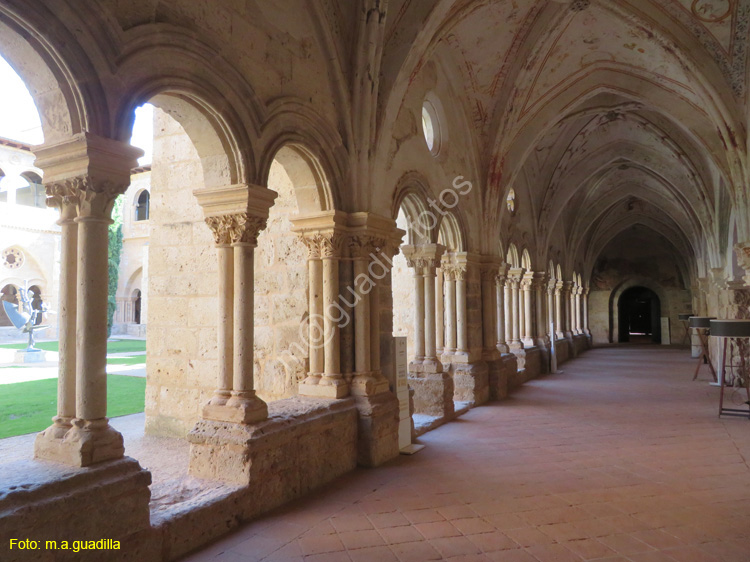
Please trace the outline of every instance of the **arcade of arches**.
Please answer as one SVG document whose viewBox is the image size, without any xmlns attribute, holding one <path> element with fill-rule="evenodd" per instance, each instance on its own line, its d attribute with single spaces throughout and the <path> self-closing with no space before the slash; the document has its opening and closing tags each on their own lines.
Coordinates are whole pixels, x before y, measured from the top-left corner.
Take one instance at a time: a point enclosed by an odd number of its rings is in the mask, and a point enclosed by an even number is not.
<svg viewBox="0 0 750 562">
<path fill-rule="evenodd" d="M 356 466 L 376 467 L 394 458 L 418 434 L 484 402 L 501 400 L 517 387 L 594 345 L 642 338 L 677 344 L 685 336 L 677 314 L 688 312 L 727 318 L 750 317 L 750 164 L 747 56 L 750 0 L 346 0 L 214 2 L 207 0 L 132 1 L 4 0 L 0 4 L 0 53 L 24 80 L 39 110 L 45 141 L 33 149 L 49 206 L 59 209 L 61 234 L 58 316 L 60 351 L 57 414 L 17 465 L 5 466 L 0 504 L 2 549 L 10 538 L 119 539 L 125 546 L 108 560 L 175 560 L 246 520 L 330 483 Z M 148 221 L 149 243 L 131 314 L 148 327 L 145 434 L 186 448 L 167 500 L 106 418 L 107 228 L 115 198 L 129 186 L 141 150 L 128 145 L 135 108 L 147 102 L 156 106 L 151 188 L 132 210 L 134 221 Z M 48 560 L 84 559 L 57 551 Z"/>
</svg>

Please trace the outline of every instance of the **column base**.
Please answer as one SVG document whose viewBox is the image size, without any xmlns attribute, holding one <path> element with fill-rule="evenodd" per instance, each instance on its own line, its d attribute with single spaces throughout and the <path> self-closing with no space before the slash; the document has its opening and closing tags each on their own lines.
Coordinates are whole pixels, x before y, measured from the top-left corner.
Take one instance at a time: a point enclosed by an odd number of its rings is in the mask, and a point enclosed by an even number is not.
<svg viewBox="0 0 750 562">
<path fill-rule="evenodd" d="M 514 377 L 517 372 L 517 358 L 512 353 L 504 353 L 495 363 L 494 370 L 490 368 L 489 377 L 489 386 L 490 400 L 501 400 L 507 398 L 509 391 L 509 382 Z"/>
<path fill-rule="evenodd" d="M 408 370 L 409 373 L 414 373 L 433 374 L 442 373 L 444 369 L 443 363 L 436 358 L 427 358 L 422 360 L 416 360 L 409 363 Z"/>
<path fill-rule="evenodd" d="M 350 388 L 350 392 L 352 396 L 374 396 L 381 393 L 389 391 L 389 384 L 387 379 L 379 372 L 374 371 L 369 373 L 363 373 L 359 374 L 355 373 Z"/>
<path fill-rule="evenodd" d="M 87 420 L 73 419 L 68 430 L 63 433 L 64 426 L 62 422 L 56 423 L 37 435 L 34 445 L 34 457 L 39 459 L 62 463 L 73 466 L 84 467 L 105 461 L 119 459 L 124 456 L 124 447 L 122 435 L 109 425 L 107 417 L 95 420 Z"/>
<path fill-rule="evenodd" d="M 204 406 L 201 414 L 203 419 L 224 422 L 242 424 L 252 424 L 267 419 L 268 415 L 267 404 L 257 396 L 245 397 L 233 395 L 223 404 L 218 400 L 213 399 Z"/>
<path fill-rule="evenodd" d="M 348 396 L 350 389 L 349 385 L 343 378 L 335 380 L 334 384 L 323 378 L 316 384 L 307 384 L 306 381 L 299 385 L 298 390 L 298 395 L 317 398 L 334 399 L 340 399 Z"/>
<path fill-rule="evenodd" d="M 520 370 L 524 368 L 525 364 L 526 350 L 521 342 L 514 342 L 510 344 L 510 352 L 516 357 L 517 361 L 517 369 Z"/>
<path fill-rule="evenodd" d="M 358 465 L 368 467 L 376 467 L 398 456 L 399 452 L 399 416 L 400 404 L 396 397 L 386 389 L 386 391 L 373 396 L 355 396 L 354 399 L 359 413 L 358 424 L 357 457 Z"/>
<path fill-rule="evenodd" d="M 416 413 L 442 418 L 448 418 L 454 415 L 454 406 L 453 402 L 454 388 L 453 379 L 446 373 L 415 373 L 409 372 L 409 386 L 414 389 L 414 407 Z"/>
<path fill-rule="evenodd" d="M 505 343 L 499 343 L 496 345 L 496 349 L 502 354 L 509 353 L 509 348 L 507 344 Z"/>
<path fill-rule="evenodd" d="M 485 403 L 489 400 L 489 380 L 487 363 L 483 361 L 469 364 L 455 364 L 453 370 L 454 396 L 454 400 L 462 402 L 467 402 L 472 406 L 479 405 Z"/>
</svg>

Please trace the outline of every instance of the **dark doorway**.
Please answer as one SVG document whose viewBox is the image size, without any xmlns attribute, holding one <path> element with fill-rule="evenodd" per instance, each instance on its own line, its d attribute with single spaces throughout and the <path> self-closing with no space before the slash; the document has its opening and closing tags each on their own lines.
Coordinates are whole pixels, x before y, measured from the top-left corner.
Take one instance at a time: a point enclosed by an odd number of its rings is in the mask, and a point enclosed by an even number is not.
<svg viewBox="0 0 750 562">
<path fill-rule="evenodd" d="M 651 290 L 644 287 L 633 287 L 622 293 L 618 302 L 619 328 L 619 342 L 648 343 L 646 342 L 661 343 L 661 324 L 660 320 L 661 314 L 659 297 Z"/>
<path fill-rule="evenodd" d="M 140 290 L 134 290 L 134 299 L 133 320 L 135 324 L 141 324 L 141 316 L 142 296 Z"/>
</svg>

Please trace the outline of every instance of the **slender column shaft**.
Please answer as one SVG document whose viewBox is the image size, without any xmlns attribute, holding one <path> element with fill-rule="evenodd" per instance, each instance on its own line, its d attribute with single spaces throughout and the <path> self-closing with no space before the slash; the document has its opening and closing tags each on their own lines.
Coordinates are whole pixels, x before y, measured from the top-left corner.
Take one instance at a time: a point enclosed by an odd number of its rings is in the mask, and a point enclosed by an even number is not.
<svg viewBox="0 0 750 562">
<path fill-rule="evenodd" d="M 544 338 L 546 333 L 545 308 L 545 301 L 542 284 L 541 282 L 536 284 L 535 290 L 536 298 L 536 338 Z"/>
<path fill-rule="evenodd" d="M 424 279 L 421 271 L 421 267 L 418 266 L 414 268 L 415 297 L 414 337 L 415 360 L 423 360 L 425 355 L 425 348 L 424 327 L 425 323 L 424 294 Z"/>
<path fill-rule="evenodd" d="M 498 349 L 502 352 L 507 352 L 505 329 L 505 313 L 504 282 L 503 278 L 498 276 L 495 283 L 496 295 L 496 301 L 495 305 L 496 309 L 496 320 L 497 344 Z"/>
<path fill-rule="evenodd" d="M 589 327 L 588 304 L 588 293 L 589 289 L 587 288 L 583 294 L 583 324 L 584 332 L 588 335 L 590 334 Z"/>
<path fill-rule="evenodd" d="M 445 314 L 446 336 L 446 344 L 445 353 L 454 353 L 456 350 L 456 326 L 455 322 L 456 316 L 455 293 L 455 280 L 452 273 L 447 273 L 445 283 Z"/>
<path fill-rule="evenodd" d="M 503 286 L 504 298 L 504 329 L 507 344 L 513 341 L 513 334 L 512 330 L 513 318 L 512 290 L 510 280 L 506 279 Z"/>
<path fill-rule="evenodd" d="M 85 420 L 106 418 L 106 373 L 108 258 L 108 226 L 111 222 L 108 218 L 94 217 L 80 217 L 75 219 L 78 224 L 78 251 L 77 332 L 76 349 L 77 353 L 76 372 L 76 417 Z"/>
<path fill-rule="evenodd" d="M 380 358 L 380 345 L 381 341 L 380 322 L 380 286 L 376 283 L 373 287 L 369 295 L 370 301 L 370 367 L 372 372 L 379 372 L 381 367 Z"/>
<path fill-rule="evenodd" d="M 577 288 L 575 295 L 575 310 L 576 334 L 582 334 L 581 309 L 581 295 L 580 288 Z"/>
<path fill-rule="evenodd" d="M 355 372 L 364 374 L 370 371 L 370 324 L 369 295 L 364 293 L 361 284 L 355 287 L 357 295 L 355 310 Z M 367 262 L 362 258 L 358 258 L 354 260 L 354 273 L 355 285 L 358 279 L 363 279 L 367 278 Z"/>
<path fill-rule="evenodd" d="M 457 341 L 457 352 L 468 352 L 468 334 L 467 311 L 466 288 L 466 282 L 465 275 L 460 275 L 456 281 L 456 319 Z"/>
<path fill-rule="evenodd" d="M 310 382 L 318 382 L 324 370 L 323 335 L 324 331 L 323 288 L 323 265 L 320 259 L 311 258 L 308 262 L 309 280 L 309 353 L 310 375 L 314 380 Z"/>
<path fill-rule="evenodd" d="M 482 318 L 483 336 L 483 345 L 485 349 L 490 349 L 495 347 L 496 343 L 496 328 L 495 326 L 496 312 L 494 277 L 490 272 L 484 271 L 482 278 L 482 306 L 483 314 Z"/>
<path fill-rule="evenodd" d="M 520 327 L 519 323 L 520 317 L 519 287 L 517 281 L 513 281 L 511 285 L 512 305 L 512 343 L 520 343 Z"/>
<path fill-rule="evenodd" d="M 325 353 L 324 364 L 324 379 L 321 383 L 331 384 L 333 380 L 341 379 L 340 364 L 340 332 L 338 323 L 340 314 L 335 305 L 339 295 L 339 263 L 337 258 L 329 257 L 322 258 L 323 266 L 323 297 L 325 314 L 324 315 L 324 335 L 325 339 L 324 348 Z"/>
<path fill-rule="evenodd" d="M 435 285 L 436 279 L 435 272 L 435 268 L 427 266 L 424 270 L 425 309 L 425 357 L 431 359 L 435 359 L 437 354 L 436 349 L 436 329 L 435 306 Z"/>
<path fill-rule="evenodd" d="M 564 328 L 562 314 L 562 299 L 561 290 L 559 282 L 556 286 L 554 297 L 555 301 L 555 324 L 557 332 L 557 337 L 562 339 Z"/>
<path fill-rule="evenodd" d="M 436 281 L 437 287 L 435 296 L 436 318 L 436 342 L 437 354 L 440 355 L 444 351 L 445 345 L 445 313 L 444 306 L 445 302 L 444 293 L 444 277 L 441 270 L 438 270 L 436 277 Z"/>
<path fill-rule="evenodd" d="M 249 397 L 254 395 L 253 365 L 254 355 L 254 245 L 240 243 L 233 245 L 234 255 L 234 307 L 235 311 L 234 332 L 233 394 Z"/>
<path fill-rule="evenodd" d="M 524 331 L 523 338 L 526 342 L 530 342 L 533 338 L 533 323 L 532 300 L 531 290 L 529 282 L 525 282 L 523 286 L 524 319 Z"/>
<path fill-rule="evenodd" d="M 554 298 L 554 289 L 548 287 L 547 292 L 547 330 L 549 330 L 549 337 L 551 342 L 554 342 L 555 338 L 555 333 L 556 327 L 554 313 L 555 309 Z M 552 325 L 554 329 L 551 327 Z"/>
<path fill-rule="evenodd" d="M 218 279 L 219 313 L 217 331 L 217 340 L 219 357 L 218 370 L 218 387 L 215 393 L 217 397 L 225 402 L 229 398 L 233 385 L 234 315 L 234 249 L 228 245 L 221 245 L 217 247 L 218 267 Z"/>
<path fill-rule="evenodd" d="M 77 282 L 77 261 L 78 227 L 74 220 L 76 213 L 75 205 L 63 204 L 61 210 L 61 249 L 60 294 L 58 311 L 59 325 L 59 372 L 58 383 L 57 424 L 69 426 L 71 420 L 76 414 L 76 324 L 77 312 L 76 308 Z"/>
</svg>

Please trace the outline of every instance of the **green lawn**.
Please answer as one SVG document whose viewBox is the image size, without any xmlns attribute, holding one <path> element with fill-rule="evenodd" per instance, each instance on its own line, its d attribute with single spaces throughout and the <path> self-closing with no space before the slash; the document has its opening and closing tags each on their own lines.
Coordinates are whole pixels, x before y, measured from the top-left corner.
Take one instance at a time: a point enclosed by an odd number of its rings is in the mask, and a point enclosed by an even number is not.
<svg viewBox="0 0 750 562">
<path fill-rule="evenodd" d="M 107 353 L 135 352 L 146 351 L 146 340 L 121 340 L 113 339 L 108 341 L 107 346 Z M 35 344 L 37 348 L 47 351 L 58 351 L 58 341 L 50 341 L 48 342 L 39 342 Z M 13 349 L 25 349 L 27 344 L 21 343 L 16 344 L 8 344 L 0 345 L 0 348 Z"/>
<path fill-rule="evenodd" d="M 107 365 L 127 365 L 146 364 L 146 358 L 145 354 L 142 355 L 137 355 L 125 357 L 107 358 Z"/>
<path fill-rule="evenodd" d="M 51 419 L 56 413 L 57 379 L 42 380 L 0 385 L 0 438 L 25 434 L 43 430 L 51 424 Z M 146 378 L 118 375 L 107 375 L 108 391 L 108 404 L 107 417 L 113 417 L 142 412 L 145 407 L 145 394 Z"/>
</svg>

